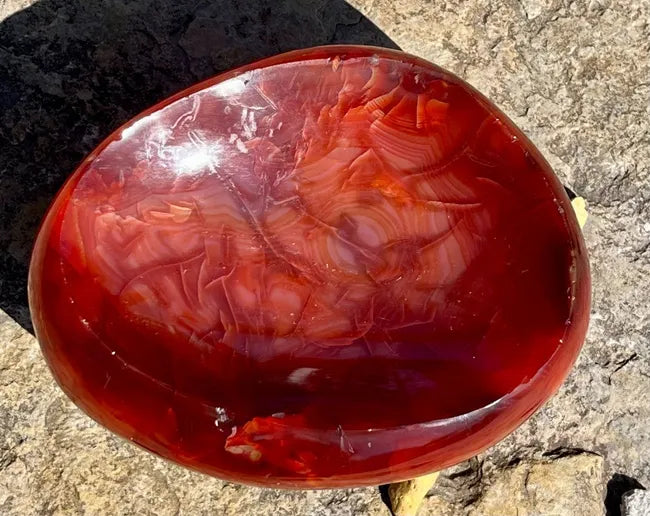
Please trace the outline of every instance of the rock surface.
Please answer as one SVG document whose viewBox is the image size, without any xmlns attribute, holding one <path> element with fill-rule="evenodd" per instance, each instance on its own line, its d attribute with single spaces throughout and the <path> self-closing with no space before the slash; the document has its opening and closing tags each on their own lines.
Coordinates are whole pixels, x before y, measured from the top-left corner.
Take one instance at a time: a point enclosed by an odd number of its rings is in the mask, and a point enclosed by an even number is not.
<svg viewBox="0 0 650 516">
<path fill-rule="evenodd" d="M 602 501 L 602 489 L 604 476 L 603 458 L 595 454 L 579 453 L 578 454 L 532 461 L 525 460 L 493 472 L 490 476 L 480 479 L 476 490 L 477 498 L 470 501 L 459 500 L 457 496 L 449 496 L 449 485 L 443 481 L 431 491 L 430 495 L 423 505 L 422 513 L 441 516 L 455 516 L 461 514 L 472 516 L 527 516 L 550 515 L 596 516 L 605 513 Z"/>
<path fill-rule="evenodd" d="M 650 493 L 644 490 L 632 490 L 624 495 L 621 510 L 622 516 L 647 516 L 650 512 Z"/>
<path fill-rule="evenodd" d="M 486 514 L 496 499 L 521 513 L 571 515 L 604 499 L 607 481 L 620 473 L 650 486 L 650 353 L 650 33 L 650 5 L 645 0 L 497 1 L 358 0 L 352 3 L 360 12 L 339 1 L 220 3 L 159 0 L 65 2 L 61 0 L 0 0 L 0 307 L 29 330 L 25 293 L 27 263 L 34 231 L 49 200 L 78 161 L 117 125 L 168 94 L 225 68 L 291 48 L 333 42 L 395 44 L 461 75 L 503 108 L 534 141 L 566 184 L 586 198 L 590 217 L 584 230 L 591 257 L 594 292 L 591 326 L 587 342 L 573 372 L 557 396 L 510 437 L 481 456 L 444 473 L 427 500 L 422 514 Z M 56 387 L 42 359 L 35 339 L 5 315 L 0 317 L 0 514 L 279 514 L 306 515 L 389 514 L 376 489 L 287 493 L 246 488 L 203 477 L 163 462 L 110 435 L 79 412 Z M 620 495 L 607 497 L 609 514 L 620 514 Z M 525 471 L 534 482 L 526 492 Z"/>
</svg>

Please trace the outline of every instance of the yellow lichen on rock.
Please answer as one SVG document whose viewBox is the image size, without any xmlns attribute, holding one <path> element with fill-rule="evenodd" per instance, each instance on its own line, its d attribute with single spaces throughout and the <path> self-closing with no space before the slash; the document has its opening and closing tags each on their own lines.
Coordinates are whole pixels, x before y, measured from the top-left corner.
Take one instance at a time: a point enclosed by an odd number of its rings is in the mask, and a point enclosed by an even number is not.
<svg viewBox="0 0 650 516">
<path fill-rule="evenodd" d="M 583 228 L 587 220 L 588 216 L 585 199 L 581 197 L 575 197 L 571 202 L 578 221 L 580 227 Z"/>
<path fill-rule="evenodd" d="M 415 516 L 425 496 L 435 482 L 439 474 L 437 471 L 417 478 L 401 482 L 394 483 L 389 486 L 388 491 L 389 497 L 391 501 L 391 507 L 392 511 L 395 516 Z"/>
</svg>

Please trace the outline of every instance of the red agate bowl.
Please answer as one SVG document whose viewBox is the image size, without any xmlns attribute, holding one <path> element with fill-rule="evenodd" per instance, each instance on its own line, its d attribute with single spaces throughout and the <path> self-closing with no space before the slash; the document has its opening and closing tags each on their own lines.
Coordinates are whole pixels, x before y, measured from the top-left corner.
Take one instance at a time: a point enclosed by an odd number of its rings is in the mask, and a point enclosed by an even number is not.
<svg viewBox="0 0 650 516">
<path fill-rule="evenodd" d="M 591 283 L 584 242 L 565 190 L 536 148 L 493 104 L 459 78 L 419 58 L 382 48 L 333 46 L 296 51 L 254 63 L 206 81 L 156 105 L 117 130 L 81 163 L 54 200 L 38 234 L 30 268 L 29 299 L 36 334 L 57 382 L 79 407 L 108 429 L 169 460 L 227 480 L 273 487 L 314 488 L 372 485 L 406 479 L 444 468 L 478 453 L 510 433 L 557 390 L 575 360 L 587 331 Z"/>
</svg>

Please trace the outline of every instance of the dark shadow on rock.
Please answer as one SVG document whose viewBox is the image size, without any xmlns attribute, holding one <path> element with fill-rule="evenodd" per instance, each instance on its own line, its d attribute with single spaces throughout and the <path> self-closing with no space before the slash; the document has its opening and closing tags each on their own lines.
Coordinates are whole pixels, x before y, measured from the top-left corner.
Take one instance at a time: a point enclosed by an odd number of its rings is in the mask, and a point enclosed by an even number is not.
<svg viewBox="0 0 650 516">
<path fill-rule="evenodd" d="M 169 0 L 42 0 L 0 22 L 0 307 L 27 329 L 32 331 L 27 304 L 26 289 L 29 255 L 39 222 L 54 195 L 82 158 L 117 127 L 139 112 L 179 90 L 224 70 L 288 50 L 326 44 L 351 43 L 397 48 L 395 44 L 366 18 L 343 0 L 263 0 L 243 2 L 236 0 L 209 1 Z"/>
<path fill-rule="evenodd" d="M 623 495 L 627 492 L 634 489 L 645 489 L 643 485 L 634 478 L 621 474 L 617 473 L 608 481 L 605 502 L 606 516 L 621 516 L 621 506 Z"/>
<path fill-rule="evenodd" d="M 389 493 L 389 484 L 384 484 L 379 486 L 378 490 L 379 490 L 380 497 L 385 506 L 389 509 L 391 516 L 394 516 L 393 507 L 392 509 L 392 504 Z"/>
</svg>

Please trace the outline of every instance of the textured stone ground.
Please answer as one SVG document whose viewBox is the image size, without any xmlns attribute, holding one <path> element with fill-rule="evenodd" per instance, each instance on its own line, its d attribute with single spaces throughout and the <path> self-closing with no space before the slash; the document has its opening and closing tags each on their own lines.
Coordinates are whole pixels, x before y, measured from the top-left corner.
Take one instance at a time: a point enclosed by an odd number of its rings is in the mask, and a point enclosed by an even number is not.
<svg viewBox="0 0 650 516">
<path fill-rule="evenodd" d="M 567 185 L 586 198 L 591 216 L 584 230 L 591 255 L 594 289 L 592 320 L 588 340 L 575 368 L 558 395 L 520 429 L 492 450 L 445 473 L 426 499 L 423 515 L 590 515 L 605 511 L 604 496 L 611 515 L 618 514 L 623 491 L 650 485 L 650 116 L 650 4 L 645 0 L 515 0 L 487 1 L 355 0 L 352 7 L 341 0 L 250 1 L 122 0 L 0 0 L 0 308 L 14 319 L 0 313 L 0 515 L 127 514 L 388 515 L 377 490 L 281 492 L 225 484 L 156 459 L 104 431 L 79 412 L 55 386 L 31 334 L 25 299 L 26 267 L 34 231 L 49 200 L 78 161 L 115 127 L 156 101 L 215 72 L 288 49 L 338 41 L 396 46 L 442 65 L 471 82 L 503 108 L 539 147 Z"/>
</svg>

